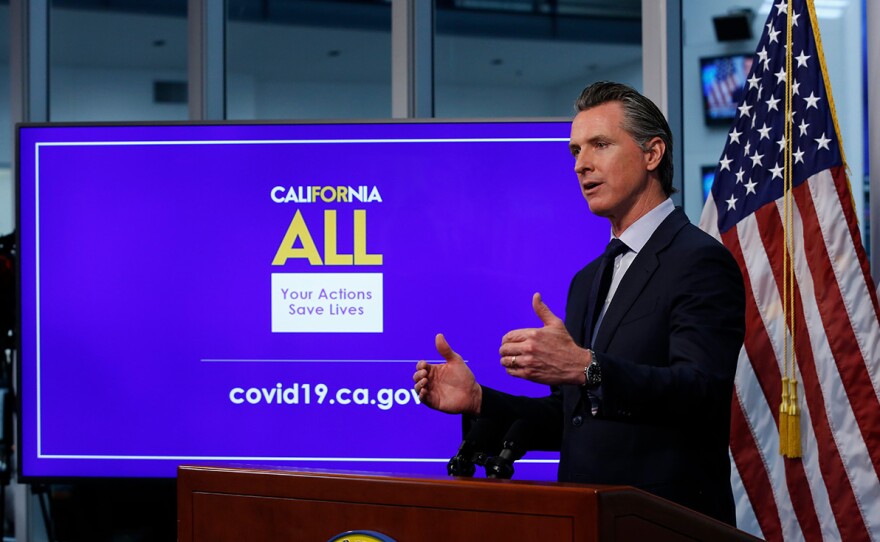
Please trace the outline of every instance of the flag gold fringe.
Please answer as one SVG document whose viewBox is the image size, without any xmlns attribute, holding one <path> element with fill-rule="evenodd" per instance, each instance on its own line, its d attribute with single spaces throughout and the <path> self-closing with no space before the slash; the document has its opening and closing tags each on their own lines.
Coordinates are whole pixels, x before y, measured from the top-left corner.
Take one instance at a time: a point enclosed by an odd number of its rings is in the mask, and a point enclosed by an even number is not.
<svg viewBox="0 0 880 542">
<path fill-rule="evenodd" d="M 782 381 L 782 398 L 780 406 L 778 426 L 779 428 L 779 453 L 784 457 L 788 456 L 789 438 L 789 411 L 790 407 L 789 396 L 789 379 L 783 376 Z"/>
<path fill-rule="evenodd" d="M 787 420 L 788 427 L 787 436 L 788 441 L 787 450 L 787 458 L 798 458 L 802 457 L 802 450 L 800 428 L 800 414 L 798 406 L 797 391 L 797 380 L 793 378 L 789 381 L 790 389 L 790 399 Z"/>
<path fill-rule="evenodd" d="M 844 147 L 837 117 L 835 105 L 832 94 L 830 82 L 827 70 L 822 42 L 817 18 L 812 0 L 807 0 L 807 6 L 819 63 L 823 77 L 823 85 L 826 91 L 826 96 L 835 130 L 839 148 L 845 171 L 849 172 L 849 168 L 844 151 Z M 849 186 L 849 175 L 847 175 L 847 182 Z M 850 185 L 850 194 L 852 197 L 852 190 Z"/>
</svg>

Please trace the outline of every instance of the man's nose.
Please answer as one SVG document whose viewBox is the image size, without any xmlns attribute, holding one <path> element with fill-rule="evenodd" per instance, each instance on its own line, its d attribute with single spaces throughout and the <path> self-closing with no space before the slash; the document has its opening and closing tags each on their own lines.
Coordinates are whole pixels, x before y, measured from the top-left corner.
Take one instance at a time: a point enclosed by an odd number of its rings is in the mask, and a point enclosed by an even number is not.
<svg viewBox="0 0 880 542">
<path fill-rule="evenodd" d="M 587 152 L 580 152 L 577 157 L 575 164 L 575 173 L 581 174 L 592 169 L 591 162 Z"/>
</svg>

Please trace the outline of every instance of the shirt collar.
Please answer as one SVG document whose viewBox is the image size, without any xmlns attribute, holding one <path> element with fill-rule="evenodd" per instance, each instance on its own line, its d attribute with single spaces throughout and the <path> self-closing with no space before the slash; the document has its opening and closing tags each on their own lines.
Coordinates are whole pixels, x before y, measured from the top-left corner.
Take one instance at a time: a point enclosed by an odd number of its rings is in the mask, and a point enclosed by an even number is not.
<svg viewBox="0 0 880 542">
<path fill-rule="evenodd" d="M 619 238 L 629 247 L 632 252 L 637 253 L 641 251 L 644 246 L 662 222 L 674 211 L 675 207 L 670 197 L 640 218 L 624 231 Z"/>
</svg>

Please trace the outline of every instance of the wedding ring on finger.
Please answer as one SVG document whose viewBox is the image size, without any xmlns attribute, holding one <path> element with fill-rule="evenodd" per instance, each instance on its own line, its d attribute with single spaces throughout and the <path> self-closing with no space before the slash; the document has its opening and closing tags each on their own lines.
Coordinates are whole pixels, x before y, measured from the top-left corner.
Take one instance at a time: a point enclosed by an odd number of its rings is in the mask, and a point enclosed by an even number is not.
<svg viewBox="0 0 880 542">
<path fill-rule="evenodd" d="M 512 358 L 511 364 L 510 366 L 511 368 L 515 368 L 517 367 L 516 363 L 516 359 L 517 357 L 515 354 Z"/>
</svg>

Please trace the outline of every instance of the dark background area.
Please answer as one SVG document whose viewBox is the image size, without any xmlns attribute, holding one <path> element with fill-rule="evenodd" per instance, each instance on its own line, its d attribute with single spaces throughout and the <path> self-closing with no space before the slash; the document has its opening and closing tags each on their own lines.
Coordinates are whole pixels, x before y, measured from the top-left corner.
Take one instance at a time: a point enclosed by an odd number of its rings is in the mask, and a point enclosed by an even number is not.
<svg viewBox="0 0 880 542">
<path fill-rule="evenodd" d="M 176 479 L 143 480 L 97 479 L 68 484 L 54 484 L 45 487 L 52 523 L 51 540 L 58 542 L 91 541 L 134 542 L 149 541 L 176 541 Z"/>
</svg>

